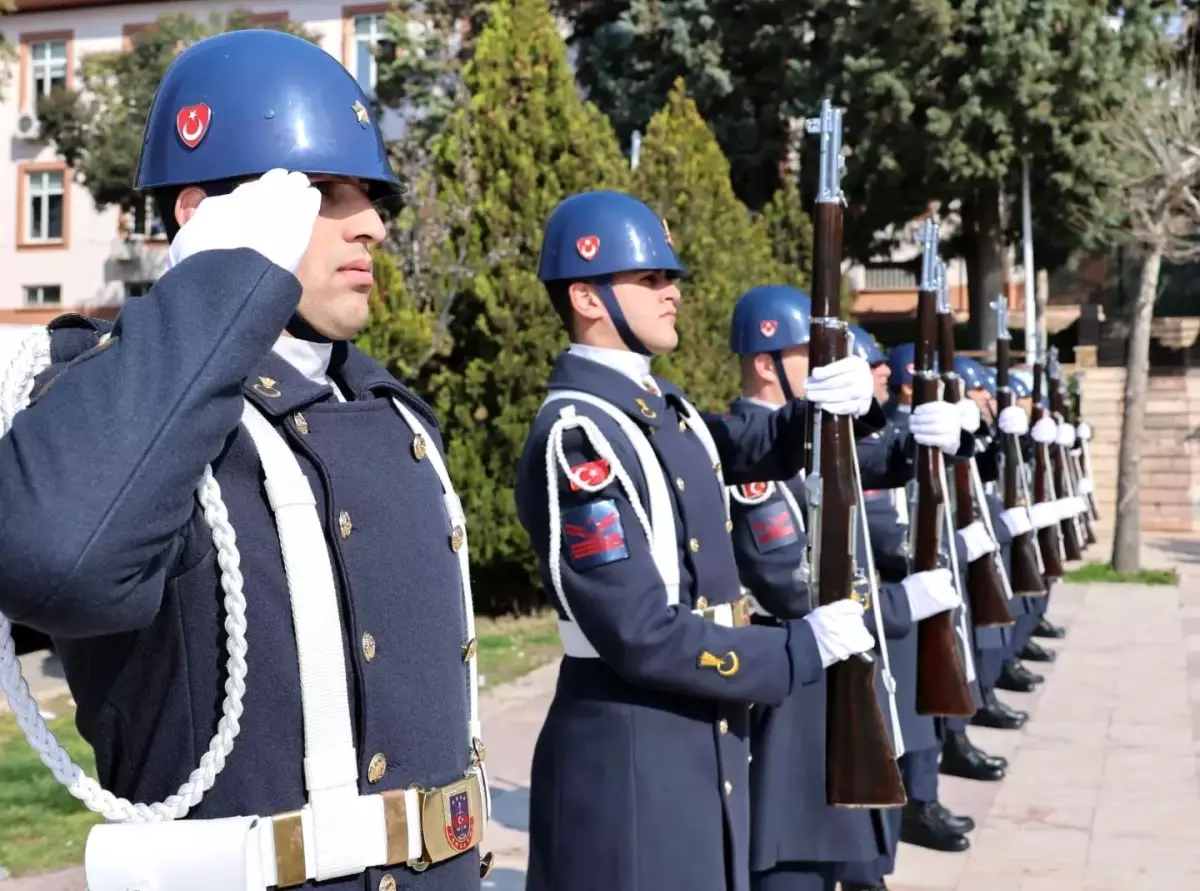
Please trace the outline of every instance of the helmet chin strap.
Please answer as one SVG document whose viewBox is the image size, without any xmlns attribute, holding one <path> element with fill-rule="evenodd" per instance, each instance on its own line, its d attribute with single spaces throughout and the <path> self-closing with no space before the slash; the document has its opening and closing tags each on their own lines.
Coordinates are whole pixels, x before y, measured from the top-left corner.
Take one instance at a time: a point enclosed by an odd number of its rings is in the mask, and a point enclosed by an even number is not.
<svg viewBox="0 0 1200 891">
<path fill-rule="evenodd" d="M 781 388 L 785 400 L 790 401 L 795 398 L 789 379 L 784 368 L 781 351 L 774 351 L 769 354 L 773 360 L 774 366 Z"/>
<path fill-rule="evenodd" d="M 315 343 L 331 343 L 335 340 L 320 333 L 307 322 L 297 310 L 288 322 L 285 330 L 295 338 Z"/>
<path fill-rule="evenodd" d="M 600 297 L 622 340 L 631 351 L 646 356 L 653 356 L 652 352 L 644 345 L 632 330 L 617 300 L 611 285 L 611 277 L 603 276 L 593 280 Z"/>
</svg>

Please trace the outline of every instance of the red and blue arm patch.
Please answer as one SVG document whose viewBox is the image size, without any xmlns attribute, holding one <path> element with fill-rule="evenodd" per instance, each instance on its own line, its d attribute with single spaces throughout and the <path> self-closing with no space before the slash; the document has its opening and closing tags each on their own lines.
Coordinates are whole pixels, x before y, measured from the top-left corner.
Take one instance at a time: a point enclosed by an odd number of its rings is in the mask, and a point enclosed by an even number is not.
<svg viewBox="0 0 1200 891">
<path fill-rule="evenodd" d="M 777 500 L 758 507 L 748 513 L 747 518 L 756 545 L 760 553 L 768 553 L 799 541 L 798 535 L 794 519 L 785 501 Z"/>
<path fill-rule="evenodd" d="M 562 520 L 567 559 L 573 568 L 580 571 L 626 559 L 630 556 L 620 515 L 615 500 L 605 499 L 574 508 L 563 513 Z"/>
</svg>

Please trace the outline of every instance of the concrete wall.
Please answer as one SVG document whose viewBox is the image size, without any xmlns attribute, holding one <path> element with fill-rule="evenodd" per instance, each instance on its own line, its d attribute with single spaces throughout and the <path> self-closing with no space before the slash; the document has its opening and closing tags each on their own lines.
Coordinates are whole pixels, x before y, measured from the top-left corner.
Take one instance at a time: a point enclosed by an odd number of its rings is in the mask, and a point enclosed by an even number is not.
<svg viewBox="0 0 1200 891">
<path fill-rule="evenodd" d="M 1146 417 L 1141 434 L 1143 451 L 1140 472 L 1141 525 L 1144 530 L 1167 531 L 1200 531 L 1200 370 L 1152 371 Z M 1117 469 L 1125 372 L 1123 368 L 1082 368 L 1084 387 L 1082 413 L 1093 429 L 1091 453 L 1098 508 L 1105 526 L 1111 528 L 1115 509 Z"/>
</svg>

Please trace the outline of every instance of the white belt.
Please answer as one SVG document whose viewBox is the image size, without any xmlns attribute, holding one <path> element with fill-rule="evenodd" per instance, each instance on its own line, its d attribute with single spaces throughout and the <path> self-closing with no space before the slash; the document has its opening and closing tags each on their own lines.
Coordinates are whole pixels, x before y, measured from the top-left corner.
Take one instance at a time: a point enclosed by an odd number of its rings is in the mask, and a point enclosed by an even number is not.
<svg viewBox="0 0 1200 891">
<path fill-rule="evenodd" d="M 94 828 L 87 847 L 85 867 L 89 891 L 261 891 L 298 886 L 316 878 L 315 844 L 316 833 L 311 806 L 269 818 L 246 817 L 139 824 L 107 824 Z M 347 796 L 338 812 L 345 858 L 357 861 L 362 868 L 406 865 L 418 871 L 467 851 L 479 843 L 484 823 L 483 784 L 477 774 L 430 792 L 413 788 L 366 796 Z"/>
</svg>

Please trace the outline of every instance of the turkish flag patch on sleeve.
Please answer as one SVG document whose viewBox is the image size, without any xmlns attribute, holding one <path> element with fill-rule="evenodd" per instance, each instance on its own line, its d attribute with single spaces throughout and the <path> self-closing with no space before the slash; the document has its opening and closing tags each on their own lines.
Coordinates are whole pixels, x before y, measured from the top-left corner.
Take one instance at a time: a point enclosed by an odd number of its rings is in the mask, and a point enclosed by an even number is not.
<svg viewBox="0 0 1200 891">
<path fill-rule="evenodd" d="M 799 539 L 793 517 L 785 501 L 779 500 L 761 506 L 750 512 L 748 516 L 754 541 L 760 553 L 768 553 L 797 542 Z"/>
<path fill-rule="evenodd" d="M 580 481 L 590 487 L 602 486 L 609 480 L 611 473 L 609 462 L 603 458 L 572 466 L 569 473 L 570 490 L 580 492 L 582 487 L 576 481 Z"/>
<path fill-rule="evenodd" d="M 565 512 L 562 518 L 567 558 L 573 568 L 580 571 L 627 559 L 629 554 L 620 515 L 614 499 L 606 499 L 577 507 Z"/>
</svg>

